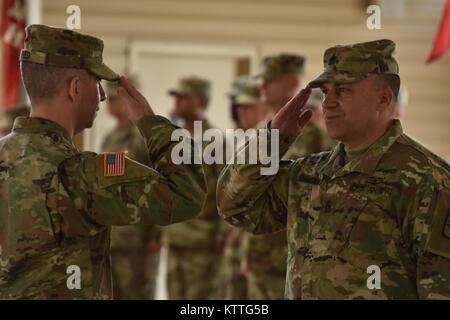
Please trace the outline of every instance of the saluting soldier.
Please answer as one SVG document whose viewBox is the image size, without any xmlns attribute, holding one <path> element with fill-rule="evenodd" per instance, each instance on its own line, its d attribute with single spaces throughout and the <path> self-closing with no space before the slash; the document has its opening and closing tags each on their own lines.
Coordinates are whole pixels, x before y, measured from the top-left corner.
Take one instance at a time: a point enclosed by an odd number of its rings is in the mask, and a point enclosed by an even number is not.
<svg viewBox="0 0 450 320">
<path fill-rule="evenodd" d="M 131 120 L 139 129 L 145 140 L 151 168 L 128 159 L 123 152 L 100 154 L 79 151 L 73 144 L 71 137 L 92 125 L 100 102 L 106 98 L 100 80 L 118 81 L 119 76 L 102 62 L 103 40 L 66 29 L 31 24 L 26 30 L 25 48 L 20 55 L 23 82 L 31 101 L 30 118 L 20 117 L 15 120 L 12 134 L 0 139 L 0 299 L 108 299 L 112 297 L 109 238 L 112 225 L 145 224 L 167 225 L 195 217 L 202 208 L 205 192 L 203 171 L 200 165 L 174 165 L 170 156 L 174 144 L 169 137 L 176 128 L 167 119 L 155 115 L 145 98 L 122 76 L 119 82 L 118 94 L 122 97 Z M 67 277 L 78 270 L 78 280 Z M 193 150 L 192 142 L 187 140 Z"/>
<path fill-rule="evenodd" d="M 313 87 L 320 87 L 325 97 L 323 104 L 326 127 L 330 137 L 341 142 L 332 150 L 303 157 L 294 161 L 281 161 L 278 174 L 260 176 L 260 164 L 228 164 L 218 182 L 218 208 L 226 221 L 256 234 L 276 232 L 287 228 L 289 250 L 285 298 L 294 299 L 450 299 L 450 226 L 449 222 L 450 202 L 450 167 L 446 162 L 404 133 L 400 121 L 394 118 L 395 110 L 394 104 L 400 87 L 399 66 L 393 55 L 396 46 L 393 41 L 384 39 L 370 42 L 333 46 L 324 52 L 324 71 L 278 112 L 267 128 L 280 130 L 280 157 L 284 154 L 306 125 L 311 117 L 311 111 L 303 109 Z M 368 279 L 373 271 L 375 279 Z"/>
</svg>

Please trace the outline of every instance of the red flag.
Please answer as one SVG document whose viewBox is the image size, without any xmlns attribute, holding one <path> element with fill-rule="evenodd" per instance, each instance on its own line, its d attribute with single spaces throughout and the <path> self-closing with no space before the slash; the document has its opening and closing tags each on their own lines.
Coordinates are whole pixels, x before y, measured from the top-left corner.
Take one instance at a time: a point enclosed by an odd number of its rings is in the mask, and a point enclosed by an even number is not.
<svg viewBox="0 0 450 320">
<path fill-rule="evenodd" d="M 449 48 L 450 44 L 450 0 L 447 1 L 442 19 L 439 30 L 437 36 L 435 40 L 434 47 L 427 61 L 427 63 L 431 62 L 437 59 L 444 54 L 447 49 Z"/>
<path fill-rule="evenodd" d="M 1 40 L 3 52 L 2 70 L 3 84 L 3 100 L 1 103 L 4 108 L 10 108 L 15 106 L 18 100 L 19 95 L 20 73 L 20 61 L 19 63 L 20 52 L 23 47 L 26 21 L 24 0 L 3 0 L 2 12 L 1 13 L 2 18 L 1 29 Z"/>
</svg>

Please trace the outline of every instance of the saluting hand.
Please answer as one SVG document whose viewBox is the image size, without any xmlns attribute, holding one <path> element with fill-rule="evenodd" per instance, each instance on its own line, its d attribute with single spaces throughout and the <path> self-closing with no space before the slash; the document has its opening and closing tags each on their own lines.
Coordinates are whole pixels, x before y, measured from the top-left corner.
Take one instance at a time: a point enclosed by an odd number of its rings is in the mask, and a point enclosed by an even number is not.
<svg viewBox="0 0 450 320">
<path fill-rule="evenodd" d="M 279 133 L 293 136 L 298 135 L 302 132 L 303 129 L 309 121 L 312 115 L 312 110 L 305 110 L 304 107 L 308 100 L 311 93 L 311 89 L 308 85 L 306 88 L 302 90 L 280 109 L 273 119 L 271 123 L 271 129 L 279 129 Z"/>
<path fill-rule="evenodd" d="M 122 75 L 119 80 L 118 95 L 123 101 L 128 114 L 129 119 L 136 125 L 141 118 L 145 116 L 154 115 L 154 113 L 145 97 Z"/>
</svg>

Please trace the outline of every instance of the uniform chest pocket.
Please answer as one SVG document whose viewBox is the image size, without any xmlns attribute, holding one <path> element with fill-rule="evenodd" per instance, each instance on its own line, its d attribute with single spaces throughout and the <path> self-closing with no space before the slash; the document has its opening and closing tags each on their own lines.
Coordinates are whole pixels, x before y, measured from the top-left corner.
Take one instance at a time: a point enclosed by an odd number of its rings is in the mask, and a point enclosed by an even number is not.
<svg viewBox="0 0 450 320">
<path fill-rule="evenodd" d="M 329 193 L 323 194 L 319 197 L 312 197 L 311 201 L 310 212 L 311 219 L 309 221 L 308 246 L 313 256 L 334 255 L 339 254 L 348 243 L 349 239 L 356 224 L 360 216 L 367 208 L 369 200 L 365 197 L 357 194 L 348 194 L 344 197 L 337 194 Z"/>
</svg>

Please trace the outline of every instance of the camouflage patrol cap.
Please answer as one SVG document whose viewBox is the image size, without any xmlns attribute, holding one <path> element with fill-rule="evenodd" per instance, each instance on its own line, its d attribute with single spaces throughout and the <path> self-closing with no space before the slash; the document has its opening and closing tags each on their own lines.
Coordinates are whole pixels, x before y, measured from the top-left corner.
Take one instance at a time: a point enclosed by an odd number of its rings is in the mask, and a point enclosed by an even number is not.
<svg viewBox="0 0 450 320">
<path fill-rule="evenodd" d="M 247 76 L 243 76 L 236 78 L 232 85 L 232 89 L 228 96 L 233 100 L 233 104 L 239 105 L 254 104 L 260 102 L 260 85 L 253 79 Z"/>
<path fill-rule="evenodd" d="M 271 79 L 275 79 L 285 75 L 291 74 L 295 74 L 304 75 L 304 66 L 305 58 L 301 55 L 285 53 L 280 54 L 264 56 L 262 63 L 262 68 L 260 72 L 256 77 L 262 77 Z"/>
<path fill-rule="evenodd" d="M 116 81 L 105 81 L 101 83 L 103 87 L 107 97 L 108 98 L 116 97 L 117 95 L 118 82 Z M 133 76 L 127 76 L 127 80 L 135 87 L 139 90 L 139 82 L 136 76 L 132 75 Z"/>
<path fill-rule="evenodd" d="M 26 105 L 20 105 L 13 108 L 4 110 L 1 114 L 0 117 L 0 130 L 11 129 L 13 125 L 15 118 L 22 116 L 29 116 L 30 111 L 30 107 Z"/>
<path fill-rule="evenodd" d="M 324 54 L 324 72 L 320 74 L 317 78 L 310 82 L 309 86 L 313 88 L 318 87 L 323 83 L 329 82 L 336 83 L 350 83 L 357 82 L 366 78 L 372 74 L 391 74 L 398 75 L 399 71 L 399 67 L 397 62 L 393 55 L 397 45 L 391 40 L 383 39 L 379 40 L 366 42 L 347 45 L 338 45 L 327 49 Z"/>
<path fill-rule="evenodd" d="M 210 95 L 211 85 L 210 81 L 197 77 L 188 77 L 182 78 L 179 82 L 177 89 L 168 90 L 170 95 L 195 95 L 202 96 L 208 98 Z"/>
<path fill-rule="evenodd" d="M 99 78 L 111 81 L 117 81 L 120 76 L 103 63 L 102 55 L 104 46 L 103 41 L 98 38 L 62 28 L 57 28 L 44 25 L 35 24 L 29 25 L 26 29 L 26 36 L 24 44 L 24 48 L 21 53 L 20 60 L 22 61 L 57 67 L 83 69 L 87 70 Z"/>
</svg>

